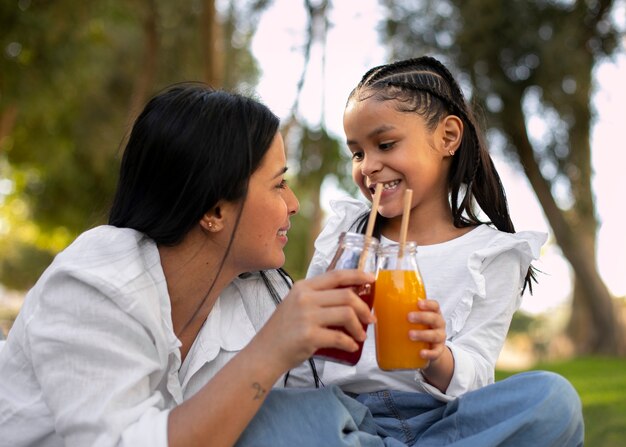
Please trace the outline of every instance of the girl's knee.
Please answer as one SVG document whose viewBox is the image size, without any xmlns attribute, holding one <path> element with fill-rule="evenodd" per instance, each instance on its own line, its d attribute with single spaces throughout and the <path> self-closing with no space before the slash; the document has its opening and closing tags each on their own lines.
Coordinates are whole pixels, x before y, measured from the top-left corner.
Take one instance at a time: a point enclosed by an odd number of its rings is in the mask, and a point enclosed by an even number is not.
<svg viewBox="0 0 626 447">
<path fill-rule="evenodd" d="M 554 419 L 555 418 L 559 419 L 560 423 L 570 427 L 565 431 L 582 432 L 583 423 L 582 404 L 578 393 L 570 382 L 562 376 L 553 372 L 543 371 L 528 372 L 529 386 L 534 388 L 536 391 L 535 395 L 538 400 L 536 411 L 538 417 Z"/>
<path fill-rule="evenodd" d="M 536 439 L 542 439 L 545 445 L 574 446 L 582 445 L 584 434 L 584 426 L 581 401 L 577 392 L 570 382 L 561 375 L 546 371 L 531 371 L 512 376 L 507 388 L 516 390 L 518 397 L 525 403 L 520 405 L 520 416 L 524 421 L 529 438 Z"/>
<path fill-rule="evenodd" d="M 582 405 L 578 393 L 569 381 L 559 374 L 547 371 L 531 371 L 518 374 L 509 379 L 515 382 L 513 387 L 518 390 L 522 390 L 526 398 L 536 410 L 541 411 L 542 408 L 549 413 L 555 412 L 565 417 L 569 416 L 572 420 L 577 419 L 582 419 Z M 513 385 L 511 382 L 509 386 Z"/>
<path fill-rule="evenodd" d="M 546 399 L 557 399 L 571 406 L 580 408 L 581 404 L 580 398 L 577 392 L 571 383 L 561 375 L 547 371 L 536 371 L 530 374 L 533 374 L 533 380 L 538 384 L 540 389 L 545 393 Z"/>
</svg>

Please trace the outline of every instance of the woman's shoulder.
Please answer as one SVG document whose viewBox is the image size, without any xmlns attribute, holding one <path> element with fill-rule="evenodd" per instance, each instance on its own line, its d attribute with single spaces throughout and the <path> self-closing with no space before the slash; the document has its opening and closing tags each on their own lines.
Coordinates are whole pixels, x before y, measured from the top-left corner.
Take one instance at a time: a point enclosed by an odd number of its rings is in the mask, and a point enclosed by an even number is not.
<svg viewBox="0 0 626 447">
<path fill-rule="evenodd" d="M 131 229 L 102 225 L 86 231 L 80 235 L 65 249 L 58 254 L 46 272 L 45 276 L 69 276 L 97 287 L 108 289 L 111 293 L 140 278 L 146 272 L 160 266 L 160 260 L 155 242 L 142 233 Z"/>
<path fill-rule="evenodd" d="M 137 231 L 106 226 L 99 226 L 84 232 L 56 257 L 29 292 L 25 300 L 24 317 L 31 324 L 39 320 L 37 327 L 41 327 L 50 311 L 63 309 L 69 321 L 80 321 L 85 310 L 95 314 L 115 316 L 117 323 L 123 322 L 126 315 L 155 333 L 161 331 L 163 321 L 161 316 L 169 312 L 167 288 L 156 246 L 153 241 Z"/>
</svg>

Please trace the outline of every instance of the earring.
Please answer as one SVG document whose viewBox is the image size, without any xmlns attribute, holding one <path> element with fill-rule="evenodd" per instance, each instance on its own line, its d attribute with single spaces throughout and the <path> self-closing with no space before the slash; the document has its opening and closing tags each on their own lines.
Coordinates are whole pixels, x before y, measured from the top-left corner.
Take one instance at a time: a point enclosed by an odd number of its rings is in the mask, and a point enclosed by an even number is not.
<svg viewBox="0 0 626 447">
<path fill-rule="evenodd" d="M 213 222 L 208 222 L 207 225 L 208 230 L 210 231 L 214 231 L 214 226 Z"/>
<path fill-rule="evenodd" d="M 450 156 L 454 156 L 455 152 L 453 150 L 449 150 L 448 152 Z"/>
</svg>

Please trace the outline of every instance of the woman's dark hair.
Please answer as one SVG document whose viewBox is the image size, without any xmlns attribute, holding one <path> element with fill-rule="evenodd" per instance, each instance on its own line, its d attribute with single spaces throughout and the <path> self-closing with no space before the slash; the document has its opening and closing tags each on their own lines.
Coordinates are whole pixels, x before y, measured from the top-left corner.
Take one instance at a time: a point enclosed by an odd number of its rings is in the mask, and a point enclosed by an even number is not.
<svg viewBox="0 0 626 447">
<path fill-rule="evenodd" d="M 180 84 L 167 89 L 150 100 L 135 122 L 122 159 L 119 182 L 109 218 L 109 225 L 134 229 L 147 235 L 158 244 L 174 245 L 181 241 L 190 229 L 220 200 L 237 201 L 245 198 L 250 177 L 259 166 L 279 129 L 279 120 L 267 107 L 252 99 L 233 93 L 217 91 L 203 84 Z M 274 283 L 276 275 L 261 270 L 260 276 L 273 301 L 278 305 L 281 300 Z M 181 331 L 194 319 L 215 284 L 215 278 L 205 296 Z M 274 270 L 290 289 L 293 279 L 281 268 Z M 316 388 L 321 384 L 314 362 L 309 359 Z M 224 265 L 225 254 L 216 276 Z M 227 252 L 234 237 L 233 230 Z M 286 373 L 285 384 L 290 376 Z"/>
<path fill-rule="evenodd" d="M 265 106 L 254 100 L 235 93 L 215 90 L 204 84 L 175 84 L 150 100 L 135 122 L 123 155 L 117 189 L 109 216 L 109 225 L 133 229 L 145 234 L 158 244 L 177 245 L 185 236 L 219 200 L 234 202 L 245 200 L 250 177 L 259 166 L 279 130 L 279 119 Z M 227 247 L 212 283 L 193 314 L 181 329 L 181 334 L 196 317 L 214 286 L 230 250 L 241 215 L 240 211 Z"/>
<path fill-rule="evenodd" d="M 453 157 L 448 180 L 448 185 L 454 225 L 459 228 L 477 225 L 483 223 L 475 213 L 474 200 L 496 228 L 504 232 L 515 233 L 515 229 L 510 217 L 505 192 L 499 176 L 486 146 L 484 137 L 474 113 L 467 103 L 461 89 L 448 69 L 440 61 L 428 56 L 424 56 L 375 67 L 369 70 L 350 94 L 348 101 L 372 98 L 379 101 L 394 100 L 397 111 L 409 113 L 416 113 L 424 118 L 427 128 L 433 131 L 441 120 L 449 115 L 454 115 L 463 121 L 464 130 L 460 146 Z M 532 294 L 532 281 L 536 279 L 532 265 L 526 275 L 524 287 L 528 286 Z M 363 215 L 358 222 L 358 227 L 362 232 L 368 215 Z M 377 221 L 378 233 L 385 218 L 380 217 Z"/>
<path fill-rule="evenodd" d="M 152 238 L 157 244 L 172 245 L 178 244 L 189 231 L 219 200 L 236 201 L 245 198 L 250 177 L 259 165 L 278 131 L 280 121 L 267 107 L 252 99 L 238 94 L 215 90 L 203 84 L 180 84 L 171 87 L 150 100 L 135 122 L 123 155 L 117 189 L 109 217 L 109 225 L 135 229 Z"/>
</svg>

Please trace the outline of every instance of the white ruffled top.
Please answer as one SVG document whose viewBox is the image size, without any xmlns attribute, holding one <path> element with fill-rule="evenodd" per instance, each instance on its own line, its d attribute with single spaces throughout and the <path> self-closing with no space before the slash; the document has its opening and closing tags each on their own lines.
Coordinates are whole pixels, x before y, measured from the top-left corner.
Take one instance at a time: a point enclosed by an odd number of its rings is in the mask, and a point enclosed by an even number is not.
<svg viewBox="0 0 626 447">
<path fill-rule="evenodd" d="M 442 243 L 418 247 L 418 264 L 425 284 L 428 297 L 439 301 L 446 324 L 447 344 L 454 356 L 455 368 L 451 382 L 445 393 L 426 383 L 419 371 L 381 371 L 376 363 L 374 327 L 370 325 L 361 360 L 354 367 L 316 360 L 324 384 L 337 384 L 347 392 L 360 393 L 389 389 L 426 392 L 443 401 L 448 401 L 493 382 L 496 361 L 504 343 L 513 314 L 521 305 L 521 294 L 526 273 L 532 260 L 538 258 L 547 234 L 536 232 L 520 232 L 513 234 L 499 231 L 487 225 L 481 225 L 462 236 Z M 337 247 L 339 233 L 353 230 L 356 218 L 370 211 L 367 204 L 353 199 L 343 199 L 331 202 L 333 213 L 315 243 L 316 250 L 306 277 L 314 276 L 325 271 Z"/>
</svg>

